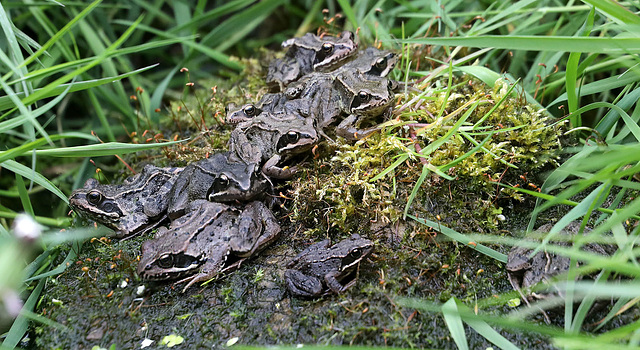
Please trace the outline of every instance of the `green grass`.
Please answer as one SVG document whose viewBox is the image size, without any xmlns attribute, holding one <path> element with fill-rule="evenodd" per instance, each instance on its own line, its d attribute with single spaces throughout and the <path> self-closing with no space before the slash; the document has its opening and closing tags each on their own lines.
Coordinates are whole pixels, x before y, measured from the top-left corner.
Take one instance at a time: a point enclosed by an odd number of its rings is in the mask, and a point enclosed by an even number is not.
<svg viewBox="0 0 640 350">
<path fill-rule="evenodd" d="M 239 73 L 246 65 L 232 56 L 258 57 L 261 46 L 277 47 L 281 39 L 335 24 L 324 24 L 321 8 L 329 8 L 329 17 L 340 11 L 345 29 L 358 30 L 361 41 L 371 44 L 377 41 L 406 53 L 394 76 L 400 80 L 422 79 L 425 85 L 440 79 L 448 81 L 443 100 L 449 100 L 453 75 L 464 71 L 493 87 L 499 80 L 512 83 L 503 96 L 516 96 L 547 108 L 558 124 L 567 120 L 574 129 L 565 137 L 577 139 L 575 146 L 566 148 L 560 165 L 547 174 L 539 192 L 503 184 L 510 190 L 538 200 L 529 222 L 529 230 L 539 226 L 537 219 L 562 207 L 564 211 L 549 236 L 533 246 L 584 261 L 588 270 L 604 272 L 601 280 L 574 282 L 574 277 L 585 270 L 575 268 L 552 282 L 567 292 L 562 327 L 542 325 L 526 319 L 527 311 L 506 315 L 495 312 L 495 306 L 509 297 L 481 300 L 471 306 L 453 298 L 442 304 L 435 301 L 389 297 L 404 307 L 444 317 L 453 342 L 460 348 L 467 348 L 470 328 L 500 348 L 515 348 L 503 334 L 527 332 L 546 335 L 555 346 L 566 348 L 597 348 L 605 344 L 638 347 L 638 320 L 613 326 L 617 311 L 637 309 L 638 293 L 637 241 L 640 201 L 637 175 L 640 171 L 640 111 L 638 9 L 631 2 L 593 1 L 563 5 L 551 1 L 443 2 L 404 1 L 375 3 L 338 1 L 293 3 L 280 0 L 184 3 L 159 0 L 153 2 L 133 1 L 125 5 L 99 1 L 89 2 L 25 2 L 3 1 L 0 5 L 0 152 L 0 239 L 10 240 L 10 223 L 23 210 L 47 227 L 41 245 L 45 250 L 30 261 L 19 281 L 0 286 L 22 292 L 26 299 L 24 310 L 7 331 L 2 348 L 16 347 L 31 322 L 48 322 L 34 311 L 48 277 L 61 273 L 80 247 L 61 249 L 55 247 L 73 238 L 56 239 L 58 229 L 69 227 L 67 195 L 98 169 L 113 170 L 118 167 L 115 155 L 166 147 L 181 142 L 161 139 L 148 143 L 135 143 L 132 133 L 161 132 L 167 96 L 182 96 L 185 80 L 178 70 L 188 67 L 190 82 Z M 407 151 L 371 180 L 394 186 L 395 176 L 408 160 L 421 157 L 430 161 L 435 153 L 453 139 L 466 139 L 473 147 L 453 161 L 436 166 L 429 163 L 421 166 L 421 175 L 407 200 L 404 215 L 503 264 L 510 246 L 522 244 L 518 239 L 456 231 L 428 218 L 410 214 L 426 178 L 435 174 L 448 182 L 454 178 L 448 171 L 475 153 L 488 154 L 487 143 L 496 133 L 483 120 L 470 124 L 465 119 L 484 102 L 471 100 L 455 114 L 443 102 L 437 116 L 456 120 L 446 134 L 418 152 Z M 551 237 L 574 219 L 594 227 L 588 236 L 577 237 L 573 249 L 551 243 Z M 597 299 L 616 300 L 600 324 L 588 327 L 587 309 Z M 611 259 L 579 251 L 578 247 L 588 241 L 603 241 L 617 247 Z M 16 269 L 15 265 L 0 265 L 0 275 Z M 84 237 L 82 230 L 72 229 L 69 234 Z M 487 116 L 504 103 L 499 99 Z M 514 167 L 500 158 L 504 167 Z"/>
</svg>

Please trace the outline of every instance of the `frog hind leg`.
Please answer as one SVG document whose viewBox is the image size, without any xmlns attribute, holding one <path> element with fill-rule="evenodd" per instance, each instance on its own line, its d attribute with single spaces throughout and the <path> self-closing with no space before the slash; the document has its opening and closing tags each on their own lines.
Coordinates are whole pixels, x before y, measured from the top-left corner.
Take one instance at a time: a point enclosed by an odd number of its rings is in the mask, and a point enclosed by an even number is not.
<svg viewBox="0 0 640 350">
<path fill-rule="evenodd" d="M 336 134 L 350 141 L 353 141 L 365 138 L 372 134 L 381 128 L 375 127 L 363 130 L 356 128 L 354 124 L 357 122 L 358 116 L 356 115 L 350 115 L 342 121 L 336 128 Z"/>
<path fill-rule="evenodd" d="M 309 298 L 321 295 L 322 289 L 322 282 L 316 277 L 312 276 L 308 276 L 297 270 L 291 269 L 287 269 L 284 274 L 285 283 L 291 294 L 295 296 Z"/>
<path fill-rule="evenodd" d="M 263 202 L 255 201 L 250 203 L 246 206 L 239 219 L 238 228 L 238 234 L 233 237 L 229 242 L 232 251 L 239 257 L 248 257 L 267 246 L 270 242 L 278 238 L 280 233 L 281 228 L 273 214 Z"/>
<path fill-rule="evenodd" d="M 193 174 L 193 166 L 188 166 L 177 178 L 168 194 L 167 207 L 168 214 L 171 219 L 174 219 L 185 214 L 184 213 L 189 201 L 187 188 L 189 187 L 190 181 Z"/>
</svg>

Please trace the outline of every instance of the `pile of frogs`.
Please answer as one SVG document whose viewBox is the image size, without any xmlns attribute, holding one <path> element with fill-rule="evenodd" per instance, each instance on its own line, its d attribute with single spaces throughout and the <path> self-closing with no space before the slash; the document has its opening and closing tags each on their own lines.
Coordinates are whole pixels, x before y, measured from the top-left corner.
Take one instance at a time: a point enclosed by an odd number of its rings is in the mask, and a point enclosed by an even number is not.
<svg viewBox="0 0 640 350">
<path fill-rule="evenodd" d="M 269 91 L 260 101 L 240 106 L 229 104 L 226 109 L 226 122 L 235 126 L 228 143 L 228 150 L 180 168 L 164 168 L 148 165 L 140 172 L 118 185 L 102 184 L 90 178 L 84 186 L 71 194 L 69 202 L 73 210 L 83 216 L 114 229 L 118 238 L 126 238 L 157 228 L 154 238 L 143 243 L 137 272 L 144 280 L 176 280 L 185 284 L 184 291 L 196 283 L 212 279 L 239 267 L 244 260 L 255 255 L 279 237 L 281 230 L 276 218 L 265 202 L 274 181 L 291 178 L 298 170 L 294 162 L 324 139 L 331 143 L 334 136 L 356 141 L 378 130 L 374 123 L 390 114 L 397 84 L 386 78 L 397 62 L 396 54 L 371 47 L 359 51 L 353 33 L 346 31 L 336 36 L 309 34 L 283 42 L 283 47 L 288 49 L 284 57 L 271 62 L 266 79 Z M 352 276 L 360 262 L 373 251 L 373 241 L 354 235 L 332 246 L 328 240 L 313 244 L 290 261 L 284 274 L 287 287 L 294 296 L 311 297 L 342 292 L 356 281 Z"/>
</svg>

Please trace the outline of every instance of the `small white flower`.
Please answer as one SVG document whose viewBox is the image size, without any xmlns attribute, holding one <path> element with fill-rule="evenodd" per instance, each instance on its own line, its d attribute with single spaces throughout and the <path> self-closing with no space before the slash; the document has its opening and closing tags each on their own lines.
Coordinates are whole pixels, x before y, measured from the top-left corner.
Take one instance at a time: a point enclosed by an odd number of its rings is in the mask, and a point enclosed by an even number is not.
<svg viewBox="0 0 640 350">
<path fill-rule="evenodd" d="M 11 317 L 17 317 L 20 313 L 23 307 L 23 303 L 20 297 L 16 291 L 11 289 L 6 289 L 0 293 L 0 300 L 3 302 L 5 310 Z"/>
<path fill-rule="evenodd" d="M 153 340 L 146 338 L 141 342 L 141 348 L 145 348 L 153 344 L 154 342 Z"/>
<path fill-rule="evenodd" d="M 138 295 L 142 295 L 145 291 L 146 287 L 143 285 L 139 286 L 138 287 L 136 290 L 136 294 Z"/>
<path fill-rule="evenodd" d="M 125 288 L 128 284 L 129 283 L 125 280 L 122 280 L 120 284 L 119 285 L 120 288 Z"/>
<path fill-rule="evenodd" d="M 13 223 L 13 231 L 15 236 L 19 239 L 26 241 L 33 241 L 39 238 L 44 227 L 39 224 L 30 216 L 26 214 L 18 214 Z"/>
</svg>

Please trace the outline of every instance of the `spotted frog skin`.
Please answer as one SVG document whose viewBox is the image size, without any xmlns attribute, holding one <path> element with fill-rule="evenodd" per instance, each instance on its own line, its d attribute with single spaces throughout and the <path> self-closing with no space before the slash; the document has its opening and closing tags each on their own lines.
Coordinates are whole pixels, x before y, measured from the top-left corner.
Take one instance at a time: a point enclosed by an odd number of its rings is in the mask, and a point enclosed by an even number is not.
<svg viewBox="0 0 640 350">
<path fill-rule="evenodd" d="M 367 75 L 358 72 L 348 71 L 337 76 L 334 82 L 334 90 L 340 98 L 336 99 L 341 103 L 342 111 L 348 116 L 336 127 L 336 134 L 348 140 L 355 140 L 363 138 L 378 130 L 377 127 L 366 129 L 359 129 L 358 125 L 364 121 L 383 115 L 390 114 L 390 110 L 394 99 L 394 86 L 393 82 L 385 78 Z"/>
<path fill-rule="evenodd" d="M 210 158 L 201 160 L 188 165 L 177 178 L 169 194 L 169 203 L 168 214 L 170 218 L 174 219 L 184 214 L 186 209 L 190 202 L 200 199 L 219 202 L 249 201 L 263 194 L 268 188 L 270 184 L 268 180 L 261 171 L 258 163 L 233 162 L 229 159 L 229 152 L 214 153 Z"/>
<path fill-rule="evenodd" d="M 231 153 L 240 161 L 248 163 L 262 163 L 262 172 L 269 177 L 279 179 L 288 179 L 297 171 L 297 167 L 288 167 L 279 165 L 291 157 L 309 150 L 318 142 L 318 136 L 314 124 L 314 120 L 294 114 L 275 116 L 269 113 L 263 113 L 249 121 L 239 124 L 232 133 L 228 144 Z"/>
<path fill-rule="evenodd" d="M 286 285 L 291 293 L 295 296 L 306 298 L 318 297 L 332 292 L 338 294 L 343 292 L 355 283 L 355 279 L 348 280 L 362 260 L 366 258 L 373 250 L 374 245 L 372 241 L 363 238 L 354 233 L 351 237 L 331 246 L 329 239 L 324 241 L 314 244 L 296 256 L 287 266 L 284 276 Z"/>
<path fill-rule="evenodd" d="M 301 37 L 287 40 L 282 43 L 283 48 L 288 48 L 286 56 L 282 59 L 275 60 L 270 64 L 266 79 L 267 85 L 274 91 L 281 91 L 290 83 L 305 75 L 314 71 L 323 71 L 332 69 L 349 58 L 356 53 L 357 45 L 355 41 L 355 37 L 352 32 L 345 31 L 336 37 L 328 35 L 320 36 L 309 33 Z"/>
<path fill-rule="evenodd" d="M 69 205 L 74 211 L 84 217 L 102 224 L 114 230 L 117 238 L 127 238 L 154 228 L 165 220 L 169 201 L 169 193 L 182 168 L 161 168 L 150 165 L 146 165 L 142 172 L 126 179 L 121 185 L 100 184 L 93 178 L 87 180 L 84 187 L 73 191 L 69 199 Z"/>
<path fill-rule="evenodd" d="M 142 243 L 141 258 L 136 272 L 145 280 L 153 281 L 182 279 L 175 283 L 186 283 L 183 292 L 196 283 L 206 281 L 239 267 L 242 262 L 264 248 L 280 235 L 280 227 L 270 210 L 262 202 L 254 201 L 241 208 L 204 200 L 198 200 L 191 202 L 184 215 L 173 221 L 169 229 L 162 227 L 153 239 Z"/>
</svg>

